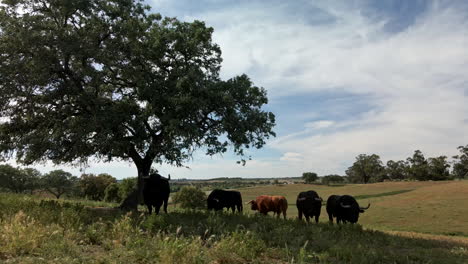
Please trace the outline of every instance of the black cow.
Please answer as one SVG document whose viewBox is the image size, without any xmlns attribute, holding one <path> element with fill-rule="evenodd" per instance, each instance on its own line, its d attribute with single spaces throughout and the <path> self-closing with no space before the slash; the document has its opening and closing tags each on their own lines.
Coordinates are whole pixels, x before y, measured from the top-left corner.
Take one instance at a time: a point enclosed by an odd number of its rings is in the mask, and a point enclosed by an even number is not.
<svg viewBox="0 0 468 264">
<path fill-rule="evenodd" d="M 344 223 L 349 222 L 355 224 L 358 220 L 360 213 L 364 213 L 364 211 L 370 207 L 370 203 L 366 208 L 360 207 L 355 198 L 349 195 L 341 195 L 343 196 L 335 195 L 331 195 L 328 199 L 326 209 L 329 216 L 329 221 L 333 224 L 333 217 L 337 217 L 337 223 L 343 222 Z"/>
<path fill-rule="evenodd" d="M 223 208 L 227 208 L 229 211 L 229 207 L 234 213 L 237 206 L 238 212 L 242 212 L 243 208 L 242 202 L 242 198 L 240 192 L 236 191 L 230 191 L 215 189 L 210 194 L 207 199 L 207 204 L 208 210 L 214 210 L 216 211 L 223 210 Z"/>
<path fill-rule="evenodd" d="M 303 213 L 305 217 L 307 222 L 309 222 L 309 218 L 311 218 L 315 216 L 315 220 L 317 224 L 318 222 L 321 211 L 322 203 L 323 200 L 318 195 L 315 191 L 310 190 L 310 191 L 303 192 L 299 193 L 299 194 L 296 201 L 296 205 L 298 210 L 298 214 L 299 220 L 302 220 Z"/>
<path fill-rule="evenodd" d="M 150 215 L 152 212 L 152 207 L 154 206 L 156 214 L 159 214 L 160 207 L 164 202 L 164 212 L 167 213 L 167 208 L 170 191 L 169 183 L 170 177 L 167 179 L 156 173 L 149 175 L 149 177 L 144 179 L 143 196 L 145 205 L 146 205 Z"/>
</svg>

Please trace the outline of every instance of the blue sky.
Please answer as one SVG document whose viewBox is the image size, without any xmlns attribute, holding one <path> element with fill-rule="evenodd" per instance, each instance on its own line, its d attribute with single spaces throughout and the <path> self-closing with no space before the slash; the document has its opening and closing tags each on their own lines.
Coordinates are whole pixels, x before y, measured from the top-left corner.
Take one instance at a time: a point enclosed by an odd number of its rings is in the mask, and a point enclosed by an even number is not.
<svg viewBox="0 0 468 264">
<path fill-rule="evenodd" d="M 201 20 L 214 28 L 213 40 L 220 45 L 223 53 L 222 77 L 226 79 L 246 72 L 256 85 L 267 89 L 270 102 L 264 109 L 274 112 L 277 117 L 276 138 L 270 140 L 263 149 L 250 152 L 253 159 L 243 167 L 236 164 L 237 158 L 230 153 L 214 157 L 206 157 L 200 152 L 187 164 L 190 168 L 175 168 L 164 165 L 159 169 L 164 174 L 171 174 L 173 178 L 252 177 L 288 177 L 299 176 L 306 171 L 313 171 L 322 175 L 332 173 L 342 174 L 353 163 L 356 156 L 361 153 L 381 155 L 382 161 L 404 159 L 420 148 L 426 156 L 455 155 L 457 146 L 468 145 L 468 1 L 305 1 L 254 1 L 203 0 L 199 1 L 147 0 L 153 11 L 185 21 Z M 132 164 L 115 162 L 111 163 L 91 163 L 85 172 L 107 172 L 119 178 L 135 176 L 136 170 Z M 46 164 L 39 168 L 43 171 L 58 168 Z M 64 168 L 79 176 L 78 168 Z"/>
</svg>

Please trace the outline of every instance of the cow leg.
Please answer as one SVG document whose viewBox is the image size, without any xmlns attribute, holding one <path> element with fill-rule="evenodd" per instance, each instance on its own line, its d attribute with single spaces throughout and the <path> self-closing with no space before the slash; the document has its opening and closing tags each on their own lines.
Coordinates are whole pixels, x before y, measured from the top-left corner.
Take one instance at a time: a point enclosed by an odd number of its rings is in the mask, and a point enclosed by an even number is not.
<svg viewBox="0 0 468 264">
<path fill-rule="evenodd" d="M 158 201 L 155 205 L 155 211 L 156 215 L 158 215 L 160 211 L 160 209 L 163 203 L 162 199 L 161 201 Z"/>
<path fill-rule="evenodd" d="M 315 220 L 317 224 L 319 221 L 319 215 L 315 215 Z"/>
<path fill-rule="evenodd" d="M 305 216 L 307 224 L 308 222 L 309 224 L 310 219 L 309 215 L 306 214 Z"/>
<path fill-rule="evenodd" d="M 329 213 L 328 216 L 329 214 L 329 222 L 332 223 L 333 223 L 333 215 Z"/>
<path fill-rule="evenodd" d="M 303 214 L 301 210 L 298 210 L 299 215 L 298 216 L 299 220 L 302 221 L 302 216 Z"/>
<path fill-rule="evenodd" d="M 233 213 L 235 213 L 235 206 L 234 205 L 230 207 Z"/>
<path fill-rule="evenodd" d="M 165 213 L 167 214 L 168 199 L 170 197 L 166 197 L 168 198 L 164 199 L 164 208 L 163 208 Z"/>
<path fill-rule="evenodd" d="M 283 216 L 286 221 L 286 210 L 283 211 Z"/>
<path fill-rule="evenodd" d="M 243 209 L 243 208 L 242 204 L 238 204 L 237 207 L 238 212 L 241 213 Z"/>
<path fill-rule="evenodd" d="M 152 213 L 152 205 L 148 204 L 147 205 L 147 206 L 149 214 L 150 216 Z"/>
</svg>

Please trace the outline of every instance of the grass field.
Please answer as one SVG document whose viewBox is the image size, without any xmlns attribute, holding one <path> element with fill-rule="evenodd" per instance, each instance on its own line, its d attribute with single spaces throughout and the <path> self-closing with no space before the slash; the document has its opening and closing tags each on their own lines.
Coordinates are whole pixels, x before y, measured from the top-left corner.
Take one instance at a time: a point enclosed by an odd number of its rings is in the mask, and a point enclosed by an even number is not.
<svg viewBox="0 0 468 264">
<path fill-rule="evenodd" d="M 114 204 L 70 200 L 66 201 L 45 200 L 36 196 L 8 194 L 0 194 L 0 263 L 250 263 L 468 263 L 468 251 L 467 224 L 463 221 L 467 214 L 466 204 L 468 181 L 455 182 L 420 182 L 386 183 L 331 187 L 299 184 L 295 185 L 253 187 L 241 190 L 245 202 L 261 194 L 284 194 L 289 200 L 288 220 L 266 217 L 253 213 L 246 206 L 244 214 L 220 213 L 202 211 L 185 211 L 171 206 L 169 214 L 148 216 L 144 213 L 126 214 L 111 208 Z M 296 220 L 295 198 L 300 191 L 314 189 L 325 199 L 331 194 L 351 194 L 358 197 L 361 204 L 372 203 L 371 207 L 361 218 L 358 225 L 328 225 L 326 211 L 322 211 L 321 224 L 307 224 Z"/>
<path fill-rule="evenodd" d="M 320 185 L 297 184 L 289 185 L 273 185 L 240 189 L 245 203 L 261 194 L 276 195 L 284 195 L 288 201 L 288 217 L 297 218 L 296 198 L 299 192 L 309 190 L 315 190 L 325 200 L 332 194 L 349 194 L 356 197 L 361 206 L 366 206 L 371 203 L 370 209 L 360 216 L 359 223 L 368 228 L 383 230 L 404 231 L 449 235 L 468 236 L 468 181 L 447 181 L 443 182 L 390 182 L 370 184 L 355 184 L 335 187 Z M 328 216 L 323 205 L 320 222 L 328 222 Z M 251 213 L 251 209 L 247 206 L 244 211 Z"/>
</svg>

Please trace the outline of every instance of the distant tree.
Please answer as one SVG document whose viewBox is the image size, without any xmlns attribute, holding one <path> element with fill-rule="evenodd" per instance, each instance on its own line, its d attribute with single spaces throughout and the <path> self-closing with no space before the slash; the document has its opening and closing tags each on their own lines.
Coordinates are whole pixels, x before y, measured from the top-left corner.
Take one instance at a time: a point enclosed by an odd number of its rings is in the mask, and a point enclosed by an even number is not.
<svg viewBox="0 0 468 264">
<path fill-rule="evenodd" d="M 315 182 L 318 178 L 318 175 L 316 173 L 312 172 L 305 172 L 302 174 L 302 178 L 305 182 L 306 183 L 311 183 Z"/>
<path fill-rule="evenodd" d="M 43 0 L 2 1 L 0 8 L 0 115 L 9 121 L 0 122 L 0 157 L 5 158 L 15 157 L 17 161 L 26 164 L 49 160 L 57 164 L 86 162 L 90 159 L 130 161 L 135 165 L 138 173 L 138 195 L 131 198 L 142 198 L 144 178 L 148 176 L 152 165 L 165 163 L 180 166 L 191 158 L 195 150 L 201 150 L 210 156 L 232 150 L 245 161 L 245 149 L 262 147 L 270 136 L 274 136 L 275 119 L 273 113 L 261 109 L 268 101 L 265 89 L 255 86 L 247 75 L 235 76 L 228 80 L 220 80 L 221 48 L 212 41 L 213 28 L 208 27 L 201 21 L 185 22 L 151 13 L 142 0 L 71 1 Z"/>
<path fill-rule="evenodd" d="M 110 183 L 106 188 L 104 192 L 104 200 L 107 202 L 120 202 L 121 200 L 121 198 L 119 194 L 119 184 L 115 183 Z"/>
<path fill-rule="evenodd" d="M 409 170 L 408 168 L 409 173 L 409 177 L 412 179 L 422 181 L 429 180 L 428 165 L 428 163 L 423 154 L 420 150 L 416 150 L 413 155 L 412 157 L 407 158 L 407 160 L 410 165 Z"/>
<path fill-rule="evenodd" d="M 195 187 L 189 186 L 183 186 L 180 191 L 175 194 L 173 198 L 173 202 L 177 204 L 180 204 L 181 207 L 187 209 L 201 209 L 206 208 L 206 200 L 207 198 L 205 193 L 200 189 Z"/>
<path fill-rule="evenodd" d="M 110 175 L 104 173 L 99 175 L 89 174 L 82 174 L 79 180 L 79 185 L 83 195 L 87 198 L 93 200 L 102 200 L 105 194 L 105 190 L 111 183 L 116 183 L 116 179 Z"/>
<path fill-rule="evenodd" d="M 41 180 L 41 186 L 47 191 L 52 194 L 58 199 L 64 194 L 70 191 L 73 188 L 74 182 L 78 179 L 70 173 L 62 170 L 53 170 L 43 176 Z"/>
<path fill-rule="evenodd" d="M 0 165 L 0 187 L 7 189 L 14 192 L 20 192 L 17 188 L 17 184 L 15 184 L 15 179 L 21 177 L 21 173 L 19 169 L 7 164 L 4 165 Z"/>
<path fill-rule="evenodd" d="M 438 180 L 446 180 L 450 179 L 450 170 L 449 172 L 450 165 L 447 160 L 447 156 L 438 156 L 440 157 L 430 158 L 428 160 L 428 171 L 429 179 L 437 181 Z"/>
<path fill-rule="evenodd" d="M 392 180 L 400 180 L 407 179 L 408 177 L 408 172 L 409 166 L 408 168 L 408 163 L 402 160 L 397 161 L 389 160 L 385 169 L 385 173 L 388 178 Z"/>
<path fill-rule="evenodd" d="M 458 155 L 453 156 L 454 161 L 453 162 L 453 167 L 452 174 L 457 178 L 461 179 L 468 178 L 468 145 L 464 146 L 460 146 L 457 148 L 460 152 L 460 154 Z"/>
<path fill-rule="evenodd" d="M 31 193 L 38 187 L 39 180 L 41 176 L 41 174 L 38 170 L 30 168 L 21 169 L 12 167 L 13 166 L 6 164 L 8 165 L 0 165 L 0 187 L 4 188 L 17 193 L 21 193 L 27 191 Z"/>
<path fill-rule="evenodd" d="M 322 177 L 322 183 L 328 185 L 332 183 L 343 183 L 345 181 L 344 177 L 343 177 L 339 175 L 327 175 Z"/>
<path fill-rule="evenodd" d="M 41 172 L 36 169 L 32 168 L 23 168 L 25 169 L 21 169 L 21 174 L 22 174 L 24 190 L 28 191 L 32 194 L 36 189 L 40 188 L 40 183 L 42 175 Z"/>
<path fill-rule="evenodd" d="M 381 178 L 382 173 L 384 173 L 384 168 L 381 161 L 379 156 L 375 154 L 369 155 L 363 154 L 359 154 L 352 166 L 345 171 L 351 182 L 358 182 L 367 183 L 371 181 L 371 180 L 376 181 Z"/>
</svg>

